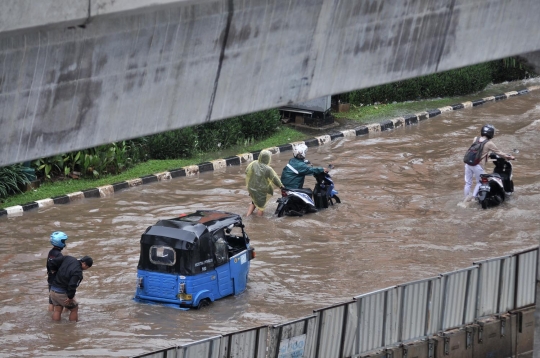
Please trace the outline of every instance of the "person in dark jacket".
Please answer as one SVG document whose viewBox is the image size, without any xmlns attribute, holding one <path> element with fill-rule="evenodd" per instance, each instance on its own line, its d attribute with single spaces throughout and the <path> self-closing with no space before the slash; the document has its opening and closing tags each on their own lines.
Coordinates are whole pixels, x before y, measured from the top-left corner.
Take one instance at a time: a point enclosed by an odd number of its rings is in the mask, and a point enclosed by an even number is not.
<svg viewBox="0 0 540 358">
<path fill-rule="evenodd" d="M 56 276 L 51 286 L 50 295 L 54 308 L 52 319 L 58 322 L 61 318 L 61 314 L 64 307 L 70 309 L 69 321 L 78 321 L 78 304 L 75 298 L 76 291 L 80 283 L 83 279 L 83 271 L 88 269 L 93 265 L 93 261 L 91 257 L 85 255 L 82 259 L 77 259 L 71 256 L 63 256 L 51 260 L 49 265 L 52 271 L 56 271 Z"/>
<path fill-rule="evenodd" d="M 293 149 L 293 158 L 290 159 L 286 167 L 282 170 L 281 181 L 284 187 L 290 189 L 302 189 L 306 175 L 311 175 L 318 174 L 322 172 L 328 172 L 328 170 L 321 167 L 312 167 L 305 162 L 305 157 L 307 150 L 307 146 L 303 143 L 296 145 Z"/>
<path fill-rule="evenodd" d="M 58 257 L 63 256 L 62 251 L 66 246 L 66 241 L 68 237 L 64 232 L 58 231 L 54 231 L 50 236 L 50 242 L 53 247 L 49 252 L 47 258 L 46 266 L 47 270 L 47 277 L 49 293 L 49 304 L 48 311 L 53 311 L 53 305 L 52 301 L 50 297 L 50 289 L 56 275 L 56 272 L 51 270 L 49 266 L 49 262 Z"/>
</svg>

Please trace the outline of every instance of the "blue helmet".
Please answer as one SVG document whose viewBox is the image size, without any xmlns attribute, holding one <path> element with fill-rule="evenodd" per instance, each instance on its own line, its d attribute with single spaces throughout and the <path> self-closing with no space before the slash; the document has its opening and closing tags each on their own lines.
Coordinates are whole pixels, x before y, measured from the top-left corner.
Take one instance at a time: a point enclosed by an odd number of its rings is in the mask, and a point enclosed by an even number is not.
<svg viewBox="0 0 540 358">
<path fill-rule="evenodd" d="M 64 232 L 58 231 L 54 231 L 50 236 L 50 243 L 54 246 L 61 248 L 63 248 L 66 246 L 65 242 L 68 238 L 68 237 Z"/>
</svg>

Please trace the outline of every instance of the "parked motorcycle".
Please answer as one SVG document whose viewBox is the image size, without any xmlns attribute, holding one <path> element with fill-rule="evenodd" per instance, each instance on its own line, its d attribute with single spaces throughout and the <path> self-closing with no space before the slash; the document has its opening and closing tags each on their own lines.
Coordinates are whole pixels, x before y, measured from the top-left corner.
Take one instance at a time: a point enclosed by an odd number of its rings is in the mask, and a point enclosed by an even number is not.
<svg viewBox="0 0 540 358">
<path fill-rule="evenodd" d="M 277 200 L 278 205 L 275 213 L 278 217 L 287 216 L 303 216 L 304 214 L 317 212 L 320 209 L 328 208 L 329 205 L 334 205 L 334 203 L 341 203 L 341 199 L 337 196 L 338 192 L 334 189 L 334 183 L 329 174 L 324 172 L 314 175 L 316 182 L 313 190 L 308 188 L 296 189 L 282 188 L 282 197 Z M 333 169 L 333 165 L 329 165 L 329 169 Z"/>
<path fill-rule="evenodd" d="M 481 184 L 477 196 L 478 201 L 483 209 L 501 204 L 506 198 L 514 192 L 514 186 L 512 178 L 512 164 L 504 158 L 494 153 L 490 153 L 489 158 L 492 159 L 495 166 L 493 173 L 480 175 L 480 180 Z"/>
</svg>

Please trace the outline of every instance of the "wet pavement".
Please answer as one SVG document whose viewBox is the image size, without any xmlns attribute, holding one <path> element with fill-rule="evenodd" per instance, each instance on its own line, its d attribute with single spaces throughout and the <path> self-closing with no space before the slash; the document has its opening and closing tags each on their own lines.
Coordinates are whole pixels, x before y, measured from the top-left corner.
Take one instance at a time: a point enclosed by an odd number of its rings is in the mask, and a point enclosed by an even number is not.
<svg viewBox="0 0 540 358">
<path fill-rule="evenodd" d="M 249 201 L 244 183 L 245 165 L 228 167 L 224 170 L 130 188 L 109 198 L 87 200 L 28 212 L 19 217 L 0 217 L 0 356 L 130 356 L 219 334 L 267 324 L 280 323 L 309 315 L 314 309 L 349 300 L 356 295 L 470 266 L 474 261 L 509 254 L 538 245 L 540 208 L 540 162 L 540 91 L 529 94 L 443 114 L 415 125 L 354 138 L 342 138 L 322 147 L 308 149 L 308 160 L 317 165 L 334 164 L 333 176 L 342 204 L 299 218 L 278 218 L 273 215 L 277 191 L 264 216 L 245 218 L 246 229 L 258 254 L 252 265 L 247 291 L 238 296 L 223 299 L 202 310 L 181 311 L 166 307 L 136 303 L 132 299 L 135 288 L 140 234 L 158 220 L 201 208 L 224 210 L 245 215 Z M 501 150 L 519 150 L 514 167 L 515 194 L 500 207 L 484 210 L 477 205 L 463 205 L 463 154 L 484 123 L 493 123 L 498 130 L 494 141 Z M 88 271 L 77 293 L 80 304 L 80 323 L 68 323 L 66 314 L 61 323 L 53 323 L 47 311 L 46 256 L 49 249 L 48 236 L 54 230 L 63 230 L 70 236 L 65 254 L 76 256 L 91 255 L 95 265 Z M 272 165 L 279 174 L 291 155 L 291 151 L 272 156 Z M 307 178 L 306 185 L 314 186 L 314 178 Z M 494 166 L 489 162 L 486 167 L 490 172 Z"/>
</svg>

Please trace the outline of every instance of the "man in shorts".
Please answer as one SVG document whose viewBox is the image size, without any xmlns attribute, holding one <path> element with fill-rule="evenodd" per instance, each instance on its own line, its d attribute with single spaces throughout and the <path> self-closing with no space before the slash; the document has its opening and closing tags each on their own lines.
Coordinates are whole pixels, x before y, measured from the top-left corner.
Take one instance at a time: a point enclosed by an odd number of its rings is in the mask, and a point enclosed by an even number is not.
<svg viewBox="0 0 540 358">
<path fill-rule="evenodd" d="M 69 237 L 64 232 L 58 231 L 54 231 L 50 236 L 50 242 L 53 247 L 48 253 L 46 266 L 47 270 L 47 278 L 49 291 L 50 291 L 51 285 L 54 281 L 56 273 L 49 268 L 49 262 L 58 257 L 63 256 L 62 251 L 66 246 L 66 241 Z M 49 294 L 49 306 L 48 311 L 53 312 L 54 308 Z"/>
<path fill-rule="evenodd" d="M 93 265 L 93 261 L 91 257 L 85 255 L 82 259 L 77 259 L 71 256 L 63 256 L 51 260 L 49 265 L 52 271 L 56 271 L 56 277 L 51 285 L 50 294 L 51 300 L 54 306 L 54 310 L 51 318 L 56 321 L 60 321 L 63 308 L 70 309 L 69 321 L 78 321 L 78 304 L 75 298 L 76 290 L 83 278 L 83 272 Z"/>
</svg>

